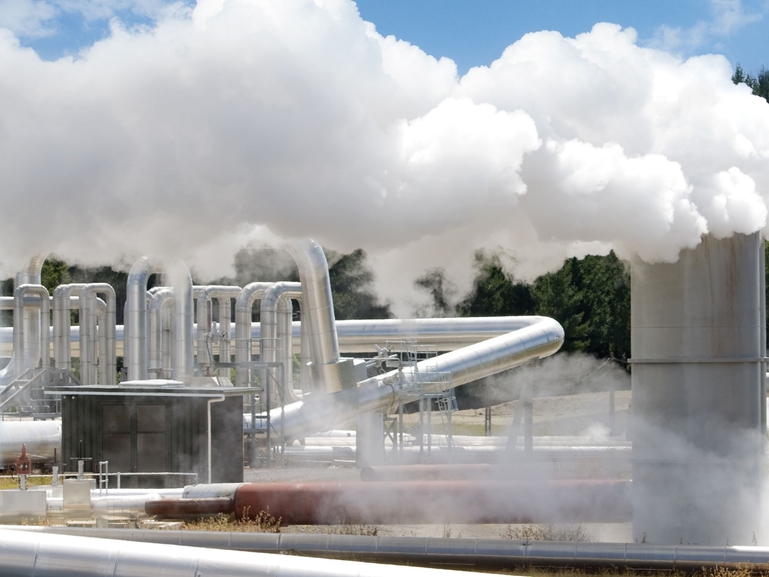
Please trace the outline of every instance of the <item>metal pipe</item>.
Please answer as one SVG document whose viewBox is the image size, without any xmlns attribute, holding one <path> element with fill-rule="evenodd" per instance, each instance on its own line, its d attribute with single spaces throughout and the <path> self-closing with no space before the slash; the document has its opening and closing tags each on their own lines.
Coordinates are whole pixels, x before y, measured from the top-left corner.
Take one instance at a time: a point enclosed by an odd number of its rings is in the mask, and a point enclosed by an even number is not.
<svg viewBox="0 0 769 577">
<path fill-rule="evenodd" d="M 54 290 L 53 302 L 54 312 L 54 347 L 56 367 L 71 371 L 71 316 L 72 296 L 79 297 L 81 289 L 87 286 L 83 283 L 72 283 L 65 285 L 61 285 Z M 82 316 L 82 303 L 78 297 L 77 303 Z"/>
<path fill-rule="evenodd" d="M 16 287 L 14 294 L 16 301 L 14 311 L 14 350 L 20 351 L 21 366 L 16 366 L 16 378 L 22 375 L 24 371 L 37 366 L 39 361 L 45 369 L 50 366 L 50 322 L 49 318 L 50 304 L 50 296 L 46 288 L 41 285 L 24 284 Z M 37 345 L 28 357 L 26 353 L 24 333 L 25 329 L 24 302 L 24 296 L 29 293 L 40 297 L 40 312 L 37 318 L 40 324 L 35 333 L 38 337 Z"/>
<path fill-rule="evenodd" d="M 53 463 L 55 451 L 60 450 L 61 440 L 61 422 L 53 420 L 42 420 L 40 421 L 0 421 L 0 465 L 14 464 L 21 454 L 22 446 L 26 445 L 28 455 L 33 463 Z"/>
<path fill-rule="evenodd" d="M 98 325 L 98 332 L 99 338 L 103 335 L 106 348 L 99 350 L 101 376 L 101 384 L 112 385 L 116 380 L 116 349 L 115 344 L 116 322 L 116 296 L 114 288 L 106 283 L 90 283 L 80 290 L 81 304 L 81 313 L 80 326 L 81 367 L 84 359 L 91 360 L 91 364 L 87 363 L 87 383 L 96 382 L 96 362 L 97 314 L 97 294 L 103 295 L 106 303 L 106 315 Z M 90 334 L 84 336 L 82 331 L 84 326 Z M 84 344 L 86 348 L 84 355 Z"/>
<path fill-rule="evenodd" d="M 236 300 L 235 310 L 236 324 L 236 348 L 235 359 L 237 364 L 236 369 L 236 386 L 250 386 L 249 369 L 241 364 L 251 362 L 251 318 L 253 306 L 256 300 L 261 299 L 266 291 L 273 283 L 255 282 L 247 285 L 240 292 Z"/>
<path fill-rule="evenodd" d="M 218 285 L 210 285 L 199 290 L 197 298 L 197 363 L 208 371 L 212 364 L 212 352 L 209 352 L 208 341 L 212 323 L 209 308 L 213 299 L 217 299 L 221 330 L 225 335 L 220 344 L 220 361 L 229 363 L 229 333 L 231 300 L 237 298 L 242 287 Z M 225 360 L 221 361 L 224 355 Z"/>
<path fill-rule="evenodd" d="M 629 481 L 565 481 L 557 480 L 544 482 L 520 481 L 505 482 L 493 481 L 416 481 L 396 483 L 264 483 L 239 485 L 233 494 L 233 511 L 237 518 L 256 518 L 263 510 L 288 525 L 341 524 L 460 523 L 517 523 L 624 522 L 630 520 Z M 175 514 L 194 515 L 198 511 L 197 498 L 172 504 Z M 165 510 L 170 518 L 170 504 L 160 501 L 148 501 L 146 510 L 148 515 L 161 515 Z"/>
<path fill-rule="evenodd" d="M 311 359 L 311 373 L 317 388 L 332 393 L 354 388 L 355 384 L 351 360 L 341 360 L 335 324 L 334 310 L 327 261 L 322 249 L 315 241 L 307 239 L 292 242 L 285 247 L 297 263 L 302 288 L 304 309 L 303 320 L 308 323 L 310 333 Z"/>
<path fill-rule="evenodd" d="M 173 280 L 173 285 L 175 297 L 174 318 L 173 362 L 172 379 L 181 380 L 194 375 L 194 345 L 193 326 L 194 316 L 193 285 L 191 275 L 188 268 L 178 260 L 169 269 L 170 276 Z"/>
<path fill-rule="evenodd" d="M 161 271 L 160 262 L 154 257 L 144 256 L 135 262 L 130 271 L 127 282 L 124 337 L 124 364 L 126 368 L 128 380 L 144 380 L 148 379 L 147 284 L 150 275 Z M 176 305 L 174 314 L 175 340 L 173 346 L 175 352 L 172 378 L 179 379 L 193 374 L 194 366 L 193 343 L 192 333 L 193 319 L 192 280 L 188 269 L 183 263 L 177 261 L 166 267 L 166 271 L 173 280 Z"/>
<path fill-rule="evenodd" d="M 143 543 L 161 543 L 198 547 L 270 553 L 289 553 L 312 557 L 349 558 L 359 561 L 379 563 L 396 563 L 418 567 L 461 567 L 465 569 L 496 570 L 520 566 L 547 566 L 580 568 L 615 567 L 625 569 L 667 571 L 710 569 L 735 570 L 757 569 L 769 563 L 769 547 L 673 545 L 669 546 L 653 546 L 639 543 L 552 542 L 528 540 L 409 537 L 320 534 L 233 532 L 121 529 L 103 529 L 64 527 L 26 527 L 23 529 L 37 532 L 131 541 Z"/>
<path fill-rule="evenodd" d="M 25 351 L 29 351 L 31 356 L 38 356 L 38 352 L 31 352 L 39 347 L 40 343 L 40 311 L 32 309 L 28 309 L 23 312 L 23 318 L 21 322 L 22 331 L 25 336 L 23 342 L 23 348 L 18 350 L 22 356 L 18 359 L 22 365 L 24 364 L 23 357 Z M 49 253 L 42 253 L 31 258 L 27 268 L 17 273 L 15 279 L 14 287 L 18 287 L 25 284 L 37 285 L 41 285 L 41 275 L 42 267 Z M 7 367 L 7 372 L 0 373 L 3 376 L 19 376 L 25 371 L 14 369 L 16 365 L 13 356 Z"/>
<path fill-rule="evenodd" d="M 147 365 L 148 356 L 147 337 L 147 285 L 150 275 L 160 272 L 160 263 L 148 256 L 143 256 L 133 264 L 128 276 L 126 290 L 126 301 L 124 319 L 124 367 L 126 368 L 128 380 L 144 380 L 148 378 Z"/>
<path fill-rule="evenodd" d="M 283 430 L 287 438 L 296 438 L 352 421 L 357 414 L 363 412 L 390 412 L 398 403 L 399 396 L 405 402 L 416 400 L 421 392 L 436 392 L 461 385 L 520 365 L 532 359 L 541 358 L 554 354 L 561 346 L 564 336 L 563 328 L 555 320 L 544 317 L 515 317 L 517 329 L 507 334 L 419 362 L 416 366 L 390 372 L 370 378 L 360 383 L 356 389 L 314 399 L 309 407 L 300 402 L 287 405 L 284 410 L 273 410 L 270 415 L 272 425 L 275 431 Z"/>
<path fill-rule="evenodd" d="M 166 306 L 174 307 L 174 291 L 170 288 L 163 288 L 154 292 L 150 301 L 149 310 L 149 358 L 148 373 L 155 373 L 156 378 L 165 378 L 164 371 L 166 367 L 164 363 L 164 351 L 162 334 L 163 330 L 162 324 L 162 315 L 163 311 Z"/>
<path fill-rule="evenodd" d="M 232 577 L 251 577 L 256 574 L 274 577 L 324 577 L 330 575 L 341 577 L 387 577 L 396 574 L 406 577 L 469 577 L 471 573 L 336 560 L 236 551 L 227 551 L 151 543 L 142 543 L 25 531 L 0 530 L 0 574 L 41 577 L 71 575 L 86 577 L 109 575 L 116 577 L 133 577 L 137 575 L 172 575 L 177 577 L 227 574 Z"/>
<path fill-rule="evenodd" d="M 336 322 L 340 349 L 342 353 L 375 353 L 374 343 L 380 346 L 388 340 L 415 340 L 420 343 L 435 344 L 438 351 L 451 351 L 471 345 L 481 341 L 508 333 L 522 327 L 518 317 L 469 317 L 469 318 L 405 319 L 344 320 Z M 302 357 L 309 360 L 308 339 L 299 340 L 308 323 L 292 322 L 293 353 L 302 353 Z M 12 354 L 12 328 L 0 327 L 0 354 Z M 250 331 L 254 352 L 258 352 L 261 331 L 260 323 L 253 322 Z M 117 355 L 122 356 L 123 346 L 123 325 L 117 325 Z M 25 306 L 39 306 L 37 298 L 30 296 L 25 301 Z M 78 327 L 72 326 L 73 338 L 76 344 Z M 235 339 L 235 330 L 231 328 L 230 333 L 231 339 Z M 78 355 L 77 349 L 73 349 L 73 357 Z M 301 369 L 306 370 L 305 362 Z"/>
<path fill-rule="evenodd" d="M 282 385 L 286 401 L 295 402 L 299 400 L 292 387 L 290 378 L 292 367 L 292 345 L 290 316 L 292 311 L 290 299 L 302 299 L 302 288 L 300 283 L 290 282 L 278 282 L 269 287 L 263 294 L 260 305 L 260 327 L 264 327 L 260 334 L 260 355 L 263 362 L 271 362 L 282 361 L 284 368 L 284 379 Z M 288 312 L 289 317 L 288 324 L 285 317 Z M 277 400 L 277 395 L 272 398 Z"/>
</svg>

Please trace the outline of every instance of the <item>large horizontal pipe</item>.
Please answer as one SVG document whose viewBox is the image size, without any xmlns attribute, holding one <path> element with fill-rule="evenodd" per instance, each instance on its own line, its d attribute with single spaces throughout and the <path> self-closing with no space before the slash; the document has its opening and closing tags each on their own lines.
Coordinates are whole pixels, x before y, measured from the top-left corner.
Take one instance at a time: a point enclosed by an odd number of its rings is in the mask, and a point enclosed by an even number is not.
<svg viewBox="0 0 769 577">
<path fill-rule="evenodd" d="M 199 577 L 217 575 L 226 575 L 233 577 L 261 575 L 275 577 L 389 577 L 396 573 L 402 577 L 458 576 L 467 577 L 468 573 L 412 567 L 404 567 L 327 559 L 319 559 L 294 556 L 200 548 L 130 541 L 96 539 L 85 537 L 24 531 L 0 530 L 0 575 L 47 577 L 100 577 L 107 575 L 114 577 L 134 577 L 140 575 L 161 575 L 179 577 Z"/>
<path fill-rule="evenodd" d="M 26 529 L 40 532 L 124 540 L 146 543 L 162 543 L 187 546 L 271 553 L 292 553 L 306 556 L 340 558 L 382 563 L 398 563 L 420 567 L 461 567 L 465 569 L 488 570 L 537 565 L 583 568 L 614 567 L 638 570 L 697 570 L 705 567 L 738 570 L 758 568 L 769 563 L 769 548 L 763 547 L 674 545 L 670 546 L 651 546 L 647 544 L 615 543 L 520 541 L 501 539 L 428 538 L 420 537 L 362 536 L 323 534 L 228 532 L 41 527 L 30 527 Z"/>
<path fill-rule="evenodd" d="M 275 432 L 289 439 L 332 428 L 338 424 L 351 422 L 357 415 L 366 412 L 390 412 L 396 409 L 399 401 L 404 403 L 418 399 L 422 393 L 435 393 L 514 368 L 532 360 L 549 356 L 558 351 L 563 343 L 564 331 L 558 322 L 545 316 L 514 317 L 515 327 L 511 332 L 450 352 L 421 361 L 414 365 L 366 379 L 353 389 L 327 395 L 315 395 L 305 403 L 298 402 L 270 411 L 271 425 Z"/>
<path fill-rule="evenodd" d="M 517 317 L 473 317 L 469 318 L 350 320 L 335 321 L 340 352 L 344 354 L 377 352 L 374 345 L 384 346 L 387 340 L 416 340 L 420 343 L 434 345 L 438 351 L 451 351 L 516 330 L 522 325 Z M 0 355 L 9 356 L 12 351 L 12 328 L 3 326 L 0 330 Z M 292 322 L 293 353 L 300 354 L 300 342 L 301 322 Z M 254 352 L 258 352 L 261 333 L 260 323 L 252 323 L 251 328 L 252 347 Z M 73 356 L 79 356 L 79 327 L 73 326 L 71 339 Z M 116 332 L 118 350 L 116 356 L 123 356 L 123 326 L 118 324 Z M 32 307 L 39 302 L 39 297 L 29 296 L 29 302 Z M 235 339 L 235 327 L 230 330 L 231 339 Z"/>
<path fill-rule="evenodd" d="M 61 421 L 49 420 L 51 421 L 0 421 L 0 465 L 14 464 L 21 454 L 22 445 L 26 445 L 27 454 L 33 463 L 53 463 L 55 451 L 60 448 L 61 440 Z"/>
<path fill-rule="evenodd" d="M 264 511 L 281 520 L 284 525 L 437 523 L 622 522 L 630 520 L 629 481 L 597 481 L 501 482 L 497 481 L 479 482 L 458 481 L 412 482 L 399 483 L 265 483 L 240 485 L 233 493 L 233 512 L 237 518 L 254 518 Z M 200 499 L 185 499 L 170 503 L 148 501 L 146 514 L 174 518 L 208 514 L 208 503 L 199 504 Z"/>
</svg>

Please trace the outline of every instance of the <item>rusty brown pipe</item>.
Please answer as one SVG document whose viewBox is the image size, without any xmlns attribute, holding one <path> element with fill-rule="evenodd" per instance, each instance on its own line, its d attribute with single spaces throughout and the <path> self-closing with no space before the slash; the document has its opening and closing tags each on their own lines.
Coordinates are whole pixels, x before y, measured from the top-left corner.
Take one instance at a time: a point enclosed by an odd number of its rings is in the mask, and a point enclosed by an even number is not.
<svg viewBox="0 0 769 577">
<path fill-rule="evenodd" d="M 570 481 L 541 482 L 463 481 L 411 481 L 396 483 L 317 483 L 295 484 L 276 483 L 248 484 L 238 487 L 234 497 L 236 518 L 253 517 L 264 511 L 280 519 L 284 525 L 301 524 L 342 524 L 455 523 L 518 523 L 625 522 L 631 519 L 629 481 Z"/>
<path fill-rule="evenodd" d="M 490 523 L 528 523 L 625 522 L 631 519 L 630 481 L 591 481 L 559 480 L 543 482 L 519 481 L 408 481 L 396 483 L 365 482 L 347 483 L 261 483 L 239 485 L 231 498 L 166 499 L 147 502 L 145 509 L 148 515 L 166 518 L 186 519 L 217 514 L 234 514 L 238 518 L 254 518 L 264 511 L 280 519 L 284 525 L 303 524 Z"/>
<path fill-rule="evenodd" d="M 165 519 L 178 519 L 191 520 L 221 514 L 230 515 L 234 513 L 234 500 L 229 497 L 219 497 L 217 498 L 173 499 L 160 499 L 145 502 L 145 511 L 148 515 Z"/>
</svg>

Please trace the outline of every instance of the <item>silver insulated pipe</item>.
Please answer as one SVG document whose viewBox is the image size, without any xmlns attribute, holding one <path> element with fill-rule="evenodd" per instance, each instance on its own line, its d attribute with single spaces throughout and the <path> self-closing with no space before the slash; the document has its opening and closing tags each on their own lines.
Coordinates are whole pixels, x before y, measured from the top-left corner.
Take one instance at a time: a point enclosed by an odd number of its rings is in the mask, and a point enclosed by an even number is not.
<svg viewBox="0 0 769 577">
<path fill-rule="evenodd" d="M 78 576 L 83 577 L 158 575 L 178 577 L 199 577 L 217 575 L 251 577 L 255 575 L 278 577 L 388 577 L 396 574 L 405 577 L 469 577 L 473 573 L 411 567 L 271 554 L 221 550 L 115 540 L 108 540 L 22 531 L 0 530 L 0 574 L 17 576 L 52 577 Z"/>
<path fill-rule="evenodd" d="M 233 286 L 211 285 L 203 288 L 198 292 L 197 301 L 197 364 L 209 371 L 212 364 L 212 350 L 209 346 L 209 338 L 212 324 L 211 305 L 213 298 L 217 300 L 221 333 L 223 337 L 220 342 L 219 349 L 220 362 L 230 363 L 229 341 L 231 314 L 231 300 L 237 298 L 241 291 L 241 287 Z"/>
<path fill-rule="evenodd" d="M 281 384 L 287 402 L 294 402 L 300 400 L 293 390 L 292 381 L 292 367 L 293 363 L 292 354 L 291 317 L 292 310 L 291 299 L 302 299 L 301 284 L 293 282 L 277 282 L 264 292 L 260 305 L 260 354 L 263 362 L 283 362 L 283 380 Z"/>
<path fill-rule="evenodd" d="M 124 361 L 128 380 L 146 380 L 148 376 L 147 283 L 150 275 L 164 270 L 170 278 L 174 287 L 176 304 L 174 318 L 175 337 L 173 346 L 174 354 L 173 379 L 181 379 L 193 375 L 194 369 L 192 278 L 186 266 L 178 260 L 172 266 L 161 269 L 160 263 L 154 257 L 144 256 L 134 263 L 128 275 L 125 314 Z"/>
<path fill-rule="evenodd" d="M 390 412 L 401 402 L 408 402 L 419 398 L 420 393 L 439 392 L 513 368 L 533 359 L 547 357 L 558 351 L 563 343 L 564 331 L 559 322 L 546 317 L 531 316 L 508 318 L 517 322 L 513 332 L 422 361 L 413 366 L 379 375 L 360 382 L 356 389 L 329 395 L 319 395 L 307 401 L 290 404 L 283 409 L 275 409 L 270 412 L 271 425 L 276 433 L 283 432 L 284 438 L 290 439 L 332 428 L 337 424 L 351 422 L 358 414 L 366 412 Z"/>
<path fill-rule="evenodd" d="M 333 304 L 327 260 L 321 246 L 312 239 L 296 240 L 284 247 L 293 257 L 298 267 L 303 296 L 303 320 L 309 324 L 309 341 L 311 345 L 311 373 L 317 389 L 331 393 L 353 388 L 355 384 L 352 360 L 340 358 L 339 346 L 336 330 Z"/>
<path fill-rule="evenodd" d="M 81 312 L 80 349 L 81 367 L 85 365 L 87 373 L 85 382 L 90 384 L 97 382 L 106 385 L 114 385 L 116 380 L 116 296 L 114 288 L 106 283 L 90 283 L 80 291 L 80 308 Z M 98 294 L 103 295 L 106 306 L 105 314 L 99 319 L 98 309 L 99 303 Z M 97 342 L 98 344 L 100 361 L 96 364 L 96 358 Z M 97 366 L 99 372 L 97 380 Z"/>
<path fill-rule="evenodd" d="M 15 369 L 17 378 L 27 370 L 36 367 L 42 361 L 42 367 L 50 367 L 50 326 L 49 321 L 50 297 L 46 288 L 41 285 L 29 284 L 23 284 L 16 287 L 14 293 L 14 351 L 20 351 L 16 357 L 19 361 Z M 27 326 L 25 311 L 36 310 L 35 308 L 25 308 L 24 301 L 27 294 L 34 295 L 40 298 L 40 306 L 36 318 L 38 326 Z M 26 348 L 25 344 L 27 340 L 25 336 L 26 332 L 32 330 L 38 341 L 30 344 L 30 348 Z"/>
<path fill-rule="evenodd" d="M 251 361 L 251 319 L 254 303 L 261 298 L 272 283 L 262 282 L 253 282 L 243 288 L 237 298 L 235 307 L 236 323 L 236 351 L 235 355 L 236 367 L 236 386 L 250 386 L 250 370 L 243 364 Z"/>
<path fill-rule="evenodd" d="M 167 316 L 172 316 L 175 307 L 173 290 L 165 286 L 151 293 L 149 308 L 149 363 L 148 372 L 157 378 L 169 378 L 171 367 L 171 338 L 164 338 L 167 332 L 170 333 L 170 322 L 168 322 L 169 331 L 165 330 Z"/>
</svg>

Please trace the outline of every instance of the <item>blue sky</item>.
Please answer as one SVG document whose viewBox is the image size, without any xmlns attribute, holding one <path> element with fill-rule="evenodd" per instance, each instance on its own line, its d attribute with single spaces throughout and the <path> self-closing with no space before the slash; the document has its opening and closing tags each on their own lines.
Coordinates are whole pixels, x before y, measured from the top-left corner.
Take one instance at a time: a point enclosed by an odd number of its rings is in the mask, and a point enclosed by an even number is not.
<svg viewBox="0 0 769 577">
<path fill-rule="evenodd" d="M 738 61 L 748 71 L 757 72 L 762 65 L 769 65 L 768 0 L 553 0 L 358 0 L 357 5 L 363 18 L 374 23 L 380 33 L 409 41 L 436 57 L 447 56 L 456 61 L 460 74 L 473 66 L 490 64 L 509 45 L 528 32 L 549 29 L 570 37 L 589 30 L 596 22 L 607 21 L 637 29 L 640 44 L 662 48 L 682 56 L 716 52 L 723 54 L 735 65 Z M 51 60 L 67 54 L 73 54 L 108 34 L 110 18 L 117 18 L 128 24 L 149 24 L 156 15 L 171 4 L 166 0 L 1 0 L 0 5 L 0 26 L 10 29 L 24 45 L 32 47 L 45 59 Z"/>
</svg>

